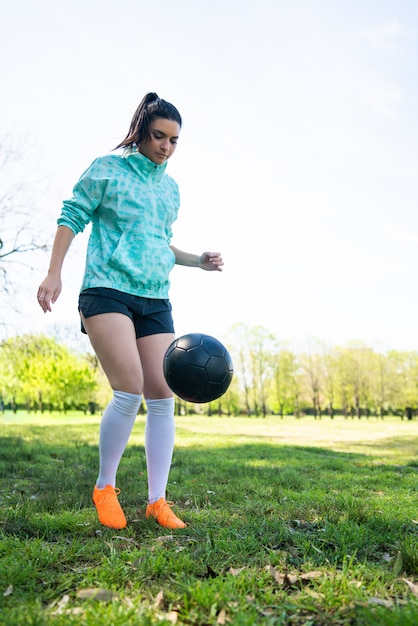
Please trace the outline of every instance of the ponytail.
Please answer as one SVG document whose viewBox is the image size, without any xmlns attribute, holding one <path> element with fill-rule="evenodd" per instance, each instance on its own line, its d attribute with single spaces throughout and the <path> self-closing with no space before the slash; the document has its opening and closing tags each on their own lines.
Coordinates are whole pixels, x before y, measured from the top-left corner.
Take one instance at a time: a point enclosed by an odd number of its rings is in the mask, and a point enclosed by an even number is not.
<svg viewBox="0 0 418 626">
<path fill-rule="evenodd" d="M 151 92 L 146 94 L 141 101 L 134 114 L 127 135 L 114 149 L 122 148 L 131 149 L 138 146 L 149 137 L 149 126 L 152 121 L 158 118 L 168 119 L 177 122 L 181 128 L 182 120 L 180 115 L 175 106 L 164 100 L 160 99 L 156 93 Z"/>
</svg>

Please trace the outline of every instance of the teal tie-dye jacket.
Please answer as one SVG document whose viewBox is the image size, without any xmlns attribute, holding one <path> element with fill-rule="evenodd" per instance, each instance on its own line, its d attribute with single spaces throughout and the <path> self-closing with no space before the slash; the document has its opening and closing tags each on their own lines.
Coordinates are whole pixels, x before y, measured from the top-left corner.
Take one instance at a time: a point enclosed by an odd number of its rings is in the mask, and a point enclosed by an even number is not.
<svg viewBox="0 0 418 626">
<path fill-rule="evenodd" d="M 131 294 L 152 298 L 168 299 L 169 274 L 175 264 L 175 256 L 169 246 L 172 235 L 172 225 L 177 217 L 180 203 L 178 187 L 175 181 L 164 172 L 167 164 L 157 165 L 138 152 L 125 155 L 110 155 L 97 158 L 83 174 L 73 190 L 73 198 L 64 202 L 58 225 L 67 226 L 76 234 L 84 230 L 85 226 L 91 222 L 92 228 L 88 244 L 85 271 L 81 290 L 93 287 L 108 287 Z"/>
</svg>

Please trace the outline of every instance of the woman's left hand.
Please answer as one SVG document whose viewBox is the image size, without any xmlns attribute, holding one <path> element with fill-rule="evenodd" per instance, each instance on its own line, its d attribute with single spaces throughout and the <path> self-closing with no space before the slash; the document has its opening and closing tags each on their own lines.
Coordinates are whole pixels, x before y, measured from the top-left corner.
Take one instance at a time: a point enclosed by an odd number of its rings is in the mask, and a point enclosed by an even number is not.
<svg viewBox="0 0 418 626">
<path fill-rule="evenodd" d="M 220 252 L 205 252 L 200 255 L 199 264 L 199 268 L 209 271 L 222 271 L 222 266 L 224 265 L 221 254 Z"/>
</svg>

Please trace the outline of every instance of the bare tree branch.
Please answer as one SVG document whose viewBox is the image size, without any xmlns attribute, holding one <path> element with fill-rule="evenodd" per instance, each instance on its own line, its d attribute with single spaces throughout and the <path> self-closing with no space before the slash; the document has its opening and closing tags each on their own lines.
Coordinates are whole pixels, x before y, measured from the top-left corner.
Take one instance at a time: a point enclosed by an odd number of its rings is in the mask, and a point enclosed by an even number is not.
<svg viewBox="0 0 418 626">
<path fill-rule="evenodd" d="M 35 210 L 32 198 L 39 197 L 39 188 L 28 175 L 31 166 L 24 161 L 22 149 L 8 136 L 0 137 L 0 291 L 0 298 L 4 301 L 4 297 L 25 289 L 28 285 L 27 272 L 35 269 L 38 253 L 43 253 L 48 250 L 49 246 L 44 239 L 45 231 L 39 223 L 40 212 Z M 14 309 L 14 300 L 12 297 L 8 303 L 10 309 Z M 18 144 L 23 145 L 22 141 Z"/>
<path fill-rule="evenodd" d="M 47 251 L 48 249 L 47 244 L 39 244 L 34 241 L 30 241 L 30 242 L 23 244 L 16 245 L 6 252 L 0 254 L 0 259 L 3 259 L 13 254 L 18 253 L 23 253 L 38 250 Z M 3 246 L 3 243 L 0 239 L 0 250 Z"/>
</svg>

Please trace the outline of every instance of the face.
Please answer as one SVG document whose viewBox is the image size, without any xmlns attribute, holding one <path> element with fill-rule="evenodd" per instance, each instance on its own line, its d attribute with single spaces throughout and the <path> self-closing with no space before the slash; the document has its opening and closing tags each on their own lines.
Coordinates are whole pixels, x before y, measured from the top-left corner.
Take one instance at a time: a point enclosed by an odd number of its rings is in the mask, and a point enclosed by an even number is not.
<svg viewBox="0 0 418 626">
<path fill-rule="evenodd" d="M 150 123 L 149 127 L 150 137 L 143 141 L 139 148 L 139 152 L 156 164 L 159 165 L 165 163 L 175 151 L 180 131 L 180 126 L 176 121 L 158 118 Z"/>
</svg>

